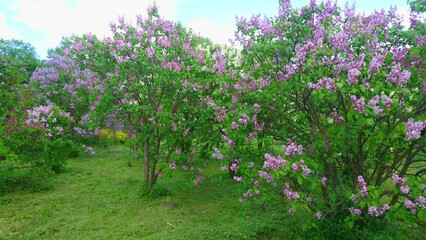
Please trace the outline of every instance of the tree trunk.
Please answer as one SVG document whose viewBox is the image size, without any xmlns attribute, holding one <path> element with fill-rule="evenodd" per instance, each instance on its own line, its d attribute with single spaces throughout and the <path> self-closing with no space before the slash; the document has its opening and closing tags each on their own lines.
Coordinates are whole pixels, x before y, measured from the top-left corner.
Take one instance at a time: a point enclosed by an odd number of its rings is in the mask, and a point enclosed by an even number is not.
<svg viewBox="0 0 426 240">
<path fill-rule="evenodd" d="M 150 163 L 149 154 L 149 143 L 150 142 L 146 141 L 144 143 L 144 178 L 145 182 L 148 186 L 149 187 L 150 180 L 149 175 L 150 171 L 149 170 L 149 161 Z"/>
</svg>

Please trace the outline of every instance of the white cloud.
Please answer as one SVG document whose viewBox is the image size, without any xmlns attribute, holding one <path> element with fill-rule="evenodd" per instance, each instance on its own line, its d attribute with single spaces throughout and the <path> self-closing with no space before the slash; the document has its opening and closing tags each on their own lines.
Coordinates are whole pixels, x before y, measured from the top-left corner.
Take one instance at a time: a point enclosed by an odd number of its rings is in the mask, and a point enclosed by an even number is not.
<svg viewBox="0 0 426 240">
<path fill-rule="evenodd" d="M 202 37 L 207 37 L 216 43 L 221 44 L 229 44 L 229 39 L 233 39 L 234 33 L 236 29 L 235 23 L 220 23 L 213 20 L 209 18 L 200 18 L 198 19 L 194 19 L 188 22 L 186 25 L 187 28 L 192 28 L 195 33 L 199 33 Z"/>
<path fill-rule="evenodd" d="M 2 14 L 0 14 L 0 38 L 7 39 L 22 39 L 22 35 L 15 29 L 13 29 L 7 26 L 5 18 L 6 17 Z"/>
<path fill-rule="evenodd" d="M 109 23 L 117 20 L 118 16 L 124 16 L 127 22 L 134 22 L 137 15 L 146 15 L 146 9 L 154 1 L 130 0 L 89 0 L 91 1 L 81 0 L 74 1 L 70 0 L 20 0 L 15 2 L 13 10 L 17 13 L 14 17 L 14 20 L 24 23 L 30 28 L 48 35 L 47 39 L 46 46 L 36 46 L 40 49 L 52 48 L 58 45 L 63 36 L 80 35 L 90 32 L 102 38 L 110 34 Z M 161 16 L 174 20 L 174 11 L 176 4 L 185 0 L 156 0 Z"/>
</svg>

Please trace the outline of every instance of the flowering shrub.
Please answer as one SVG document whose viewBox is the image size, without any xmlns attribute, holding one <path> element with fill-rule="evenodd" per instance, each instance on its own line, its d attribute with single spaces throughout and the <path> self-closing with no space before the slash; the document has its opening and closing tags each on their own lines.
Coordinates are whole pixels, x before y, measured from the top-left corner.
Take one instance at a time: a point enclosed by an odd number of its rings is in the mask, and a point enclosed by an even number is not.
<svg viewBox="0 0 426 240">
<path fill-rule="evenodd" d="M 228 76 L 227 82 L 223 84 L 224 94 L 206 102 L 215 111 L 217 121 L 222 125 L 222 146 L 215 150 L 213 157 L 227 161 L 235 180 L 243 183 L 246 190 L 241 199 L 261 197 L 262 193 L 278 193 L 290 203 L 289 212 L 293 215 L 306 206 L 313 212 L 312 217 L 319 219 L 336 217 L 346 219 L 350 227 L 370 218 L 404 219 L 408 221 L 425 220 L 424 191 L 420 176 L 424 172 L 424 163 L 420 162 L 426 141 L 424 136 L 425 122 L 424 59 L 414 54 L 424 48 L 420 35 L 413 42 L 404 29 L 395 9 L 388 11 L 375 11 L 369 15 L 357 14 L 354 8 L 347 6 L 342 12 L 332 0 L 317 5 L 314 0 L 303 9 L 292 9 L 289 0 L 283 0 L 276 18 L 262 18 L 255 15 L 251 19 L 239 18 L 237 23 L 236 42 L 243 46 L 241 61 Z M 418 162 L 423 169 L 416 172 L 413 167 Z M 392 175 L 398 181 L 391 186 Z M 282 145 L 282 150 L 275 148 L 277 144 Z"/>
<path fill-rule="evenodd" d="M 22 163 L 28 166 L 38 166 L 49 167 L 58 172 L 67 159 L 69 155 L 76 147 L 71 140 L 71 133 L 74 131 L 71 125 L 70 115 L 60 110 L 57 106 L 51 105 L 45 106 L 40 106 L 27 110 L 25 114 L 17 112 L 6 120 L 5 126 L 2 132 L 5 136 L 3 142 L 9 148 L 11 152 L 15 154 Z"/>
<path fill-rule="evenodd" d="M 159 17 L 157 7 L 153 6 L 148 9 L 147 19 L 138 15 L 136 27 L 126 23 L 124 18 L 120 17 L 117 23 L 110 24 L 113 36 L 100 40 L 89 34 L 75 40 L 72 46 L 63 49 L 64 55 L 71 57 L 99 76 L 98 88 L 94 88 L 94 94 L 100 97 L 93 104 L 94 121 L 99 123 L 100 127 L 125 131 L 128 135 L 128 144 L 132 147 L 135 158 L 144 158 L 144 179 L 149 193 L 164 168 L 170 164 L 186 171 L 192 171 L 197 180 L 201 173 L 194 164 L 211 137 L 205 129 L 210 123 L 209 109 L 201 100 L 216 89 L 215 82 L 210 79 L 216 72 L 221 73 L 224 63 L 224 57 L 220 50 L 213 49 L 208 41 L 196 36 L 180 25 Z"/>
</svg>

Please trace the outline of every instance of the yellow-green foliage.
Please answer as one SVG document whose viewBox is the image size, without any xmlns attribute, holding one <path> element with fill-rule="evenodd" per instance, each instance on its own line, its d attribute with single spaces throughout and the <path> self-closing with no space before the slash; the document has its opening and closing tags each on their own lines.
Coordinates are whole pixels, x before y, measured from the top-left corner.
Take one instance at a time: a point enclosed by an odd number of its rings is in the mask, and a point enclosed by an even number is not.
<svg viewBox="0 0 426 240">
<path fill-rule="evenodd" d="M 116 131 L 109 129 L 100 129 L 98 134 L 97 137 L 97 138 L 102 145 L 108 145 L 120 143 L 124 143 L 125 142 L 127 138 L 127 134 L 121 131 Z"/>
<path fill-rule="evenodd" d="M 121 143 L 124 143 L 126 140 L 128 136 L 127 134 L 121 131 L 117 131 L 115 135 L 116 139 Z"/>
</svg>

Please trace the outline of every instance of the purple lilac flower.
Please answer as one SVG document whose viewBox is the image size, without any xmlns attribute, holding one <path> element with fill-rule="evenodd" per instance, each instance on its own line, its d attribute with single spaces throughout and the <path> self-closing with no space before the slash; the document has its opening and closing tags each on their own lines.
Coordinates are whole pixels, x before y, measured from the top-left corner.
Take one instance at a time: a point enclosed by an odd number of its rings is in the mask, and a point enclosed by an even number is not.
<svg viewBox="0 0 426 240">
<path fill-rule="evenodd" d="M 360 174 L 357 179 L 358 180 L 358 184 L 360 188 L 360 195 L 365 197 L 366 196 L 368 195 L 367 186 L 367 185 L 364 179 Z"/>
<path fill-rule="evenodd" d="M 411 72 L 407 70 L 402 70 L 404 71 L 400 72 L 400 64 L 399 64 L 392 66 L 391 70 L 387 76 L 386 77 L 388 81 L 401 87 L 407 84 L 408 81 L 411 75 Z"/>
<path fill-rule="evenodd" d="M 356 96 L 352 95 L 351 96 L 350 98 L 352 103 L 354 107 L 354 110 L 359 112 L 361 113 L 365 113 L 365 102 L 363 97 L 362 97 L 358 99 Z"/>
<path fill-rule="evenodd" d="M 266 161 L 265 161 L 263 166 L 266 168 L 274 170 L 276 170 L 281 166 L 283 166 L 287 164 L 287 161 L 282 158 L 282 156 L 278 155 L 280 156 L 276 157 L 272 155 L 267 153 L 265 156 Z"/>
<path fill-rule="evenodd" d="M 385 203 L 382 207 L 378 208 L 376 206 L 372 206 L 368 208 L 368 212 L 371 216 L 378 217 L 383 214 L 383 213 L 389 209 L 389 206 L 386 204 Z"/>
<path fill-rule="evenodd" d="M 414 122 L 413 118 L 409 118 L 405 126 L 406 126 L 406 139 L 409 140 L 413 139 L 414 140 L 420 138 L 421 132 L 426 126 L 426 121 L 420 121 Z"/>
<path fill-rule="evenodd" d="M 404 206 L 411 210 L 411 212 L 416 212 L 415 203 L 414 204 L 411 200 L 407 199 L 406 199 L 404 203 Z"/>
<path fill-rule="evenodd" d="M 322 217 L 323 215 L 323 213 L 319 211 L 319 212 L 316 213 L 315 216 L 319 221 Z"/>
<path fill-rule="evenodd" d="M 296 154 L 301 155 L 303 153 L 303 149 L 302 145 L 296 145 L 291 139 L 287 139 L 288 145 L 283 145 L 283 150 L 285 151 L 286 155 L 287 156 L 292 157 L 296 155 Z"/>
<path fill-rule="evenodd" d="M 177 128 L 178 126 L 176 122 L 173 122 L 172 125 L 172 129 L 173 131 L 177 131 Z"/>
<path fill-rule="evenodd" d="M 353 215 L 361 215 L 362 213 L 363 212 L 359 209 L 350 207 L 349 209 L 348 207 L 348 211 Z"/>
<path fill-rule="evenodd" d="M 263 171 L 259 171 L 259 176 L 267 182 L 271 182 L 272 180 L 272 176 L 268 173 Z"/>
<path fill-rule="evenodd" d="M 232 165 L 228 168 L 233 172 L 236 172 L 238 168 L 238 165 L 235 163 L 231 164 Z"/>
<path fill-rule="evenodd" d="M 418 48 L 419 47 L 426 46 L 426 36 L 419 35 L 416 39 L 417 43 Z"/>
<path fill-rule="evenodd" d="M 288 210 L 291 215 L 294 215 L 295 211 L 294 208 L 289 208 L 289 210 Z"/>
<path fill-rule="evenodd" d="M 379 100 L 379 96 L 377 95 L 374 96 L 374 97 L 369 100 L 368 104 L 372 107 L 373 107 L 374 113 L 377 115 L 381 114 L 384 110 L 379 107 L 378 104 Z"/>
<path fill-rule="evenodd" d="M 409 187 L 406 185 L 402 185 L 400 188 L 401 192 L 406 195 L 409 193 Z"/>
<path fill-rule="evenodd" d="M 332 117 L 339 123 L 344 123 L 345 121 L 346 120 L 342 117 L 344 116 L 339 115 L 336 110 L 335 108 L 334 111 L 332 113 Z"/>
<path fill-rule="evenodd" d="M 383 65 L 384 61 L 384 59 L 387 53 L 385 51 L 382 55 L 378 55 L 374 57 L 373 58 L 370 63 L 370 71 L 371 73 L 375 73 L 379 72 L 379 68 Z"/>
<path fill-rule="evenodd" d="M 347 82 L 349 85 L 353 85 L 357 83 L 358 82 L 358 78 L 361 73 L 358 69 L 355 68 L 348 71 L 348 77 Z"/>
<path fill-rule="evenodd" d="M 224 157 L 220 151 L 218 150 L 220 149 L 215 148 L 215 152 L 212 156 L 213 158 L 218 159 L 223 159 Z"/>
<path fill-rule="evenodd" d="M 233 179 L 238 182 L 243 182 L 243 178 L 240 176 L 234 176 L 234 178 Z"/>
<path fill-rule="evenodd" d="M 384 94 L 382 94 L 381 99 L 383 104 L 389 109 L 391 106 L 393 102 L 393 100 L 386 95 Z"/>
<path fill-rule="evenodd" d="M 326 184 L 328 181 L 327 177 L 322 177 L 320 180 L 321 183 Z"/>
<path fill-rule="evenodd" d="M 232 128 L 233 130 L 237 130 L 239 126 L 236 122 L 232 122 Z"/>
<path fill-rule="evenodd" d="M 422 196 L 419 196 L 416 201 L 416 202 L 420 208 L 425 209 L 426 207 L 426 198 Z"/>
<path fill-rule="evenodd" d="M 290 200 L 292 200 L 296 202 L 300 197 L 300 195 L 296 193 L 291 190 L 288 183 L 285 183 L 286 188 L 284 190 L 284 192 L 283 190 L 285 196 Z"/>
</svg>

